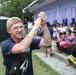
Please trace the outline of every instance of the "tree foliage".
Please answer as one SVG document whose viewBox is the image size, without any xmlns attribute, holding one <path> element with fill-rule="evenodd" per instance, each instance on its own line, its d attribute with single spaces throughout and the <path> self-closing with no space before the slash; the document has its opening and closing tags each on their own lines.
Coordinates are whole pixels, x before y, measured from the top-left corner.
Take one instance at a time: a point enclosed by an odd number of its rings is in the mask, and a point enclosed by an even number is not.
<svg viewBox="0 0 76 75">
<path fill-rule="evenodd" d="M 0 16 L 4 15 L 2 16 L 8 16 L 9 17 L 14 16 L 22 18 L 22 9 L 32 2 L 34 0 L 0 0 L 0 2 L 2 6 L 0 14 Z M 30 17 L 34 14 L 29 12 L 28 14 L 26 13 L 25 12 L 24 16 L 29 17 Z"/>
</svg>

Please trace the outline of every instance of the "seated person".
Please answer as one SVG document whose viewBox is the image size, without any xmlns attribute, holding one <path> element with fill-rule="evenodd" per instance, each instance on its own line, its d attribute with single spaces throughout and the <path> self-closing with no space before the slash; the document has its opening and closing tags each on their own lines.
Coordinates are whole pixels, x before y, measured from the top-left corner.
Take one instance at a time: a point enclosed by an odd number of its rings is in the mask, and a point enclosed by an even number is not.
<svg viewBox="0 0 76 75">
<path fill-rule="evenodd" d="M 56 39 L 57 37 L 58 32 L 57 28 L 55 24 L 52 25 L 53 33 L 53 38 Z"/>
<path fill-rule="evenodd" d="M 72 33 L 71 35 L 71 30 L 68 30 L 67 33 L 67 37 L 66 42 L 68 45 L 68 47 L 71 46 L 72 41 L 73 43 Z"/>
<path fill-rule="evenodd" d="M 62 52 L 62 48 L 61 50 L 59 43 L 61 41 L 62 37 L 62 33 L 60 32 L 57 38 L 56 42 L 59 54 L 60 53 Z"/>
<path fill-rule="evenodd" d="M 74 60 L 76 60 L 76 28 L 74 28 L 73 31 L 73 37 L 72 35 L 73 42 L 69 42 L 71 43 L 71 45 L 68 49 L 69 56 L 70 54 L 74 56 Z M 69 63 L 70 64 L 71 64 L 70 60 Z"/>
<path fill-rule="evenodd" d="M 62 34 L 63 41 L 60 42 L 60 46 L 64 47 L 62 48 L 66 48 L 66 49 L 72 45 L 73 41 L 72 35 L 71 34 L 71 30 L 68 30 L 67 33 L 67 35 L 63 33 L 63 36 Z M 68 50 L 67 50 L 67 54 L 68 54 Z M 65 49 L 64 52 L 66 52 Z"/>
<path fill-rule="evenodd" d="M 73 31 L 73 27 L 74 29 L 73 24 L 73 23 L 70 23 L 70 30 Z"/>
<path fill-rule="evenodd" d="M 61 40 L 59 44 L 62 50 L 62 52 L 67 53 L 67 49 L 68 45 L 66 41 L 67 39 L 66 32 L 63 32 L 61 38 Z"/>
</svg>

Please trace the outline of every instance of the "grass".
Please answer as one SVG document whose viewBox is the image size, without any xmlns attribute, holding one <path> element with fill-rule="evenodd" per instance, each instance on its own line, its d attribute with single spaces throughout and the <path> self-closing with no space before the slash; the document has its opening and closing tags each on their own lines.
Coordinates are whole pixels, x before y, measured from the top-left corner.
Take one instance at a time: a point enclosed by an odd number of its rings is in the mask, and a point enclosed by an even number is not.
<svg viewBox="0 0 76 75">
<path fill-rule="evenodd" d="M 37 50 L 33 51 L 33 58 L 32 56 L 33 61 L 34 75 L 61 75 L 59 73 L 54 70 L 48 65 L 35 55 L 36 52 L 44 52 L 44 48 L 39 49 L 41 50 Z M 1 51 L 1 45 L 0 47 L 0 75 L 5 75 L 5 68 L 3 64 L 3 59 Z"/>
<path fill-rule="evenodd" d="M 1 44 L 0 46 L 0 75 L 5 75 L 5 66 L 3 64 L 3 59 L 1 51 Z"/>
<path fill-rule="evenodd" d="M 28 28 L 27 27 L 25 28 L 26 34 L 28 34 Z"/>
<path fill-rule="evenodd" d="M 60 75 L 58 72 L 53 69 L 43 61 L 38 57 L 35 55 L 36 51 L 33 51 L 33 65 L 34 71 L 34 75 Z M 39 52 L 44 52 L 44 49 L 43 51 L 44 48 L 42 48 L 38 51 L 37 52 L 41 51 Z"/>
</svg>

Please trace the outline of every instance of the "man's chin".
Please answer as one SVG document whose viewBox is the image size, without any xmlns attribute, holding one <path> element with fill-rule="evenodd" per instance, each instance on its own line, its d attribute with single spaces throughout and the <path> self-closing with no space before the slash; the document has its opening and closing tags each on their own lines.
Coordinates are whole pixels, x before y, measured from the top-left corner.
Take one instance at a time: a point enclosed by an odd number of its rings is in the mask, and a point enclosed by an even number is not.
<svg viewBox="0 0 76 75">
<path fill-rule="evenodd" d="M 22 39 L 23 37 L 24 36 L 19 36 L 18 39 Z"/>
</svg>

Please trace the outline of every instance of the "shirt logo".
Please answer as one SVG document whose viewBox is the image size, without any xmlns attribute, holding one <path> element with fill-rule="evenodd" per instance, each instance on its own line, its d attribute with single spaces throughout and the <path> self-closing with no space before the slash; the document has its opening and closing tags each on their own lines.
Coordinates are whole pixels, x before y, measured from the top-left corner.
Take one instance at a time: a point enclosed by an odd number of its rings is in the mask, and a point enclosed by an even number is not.
<svg viewBox="0 0 76 75">
<path fill-rule="evenodd" d="M 21 66 L 20 69 L 22 69 L 22 74 L 20 75 L 22 75 L 26 72 L 28 65 L 28 60 L 26 59 Z"/>
</svg>

